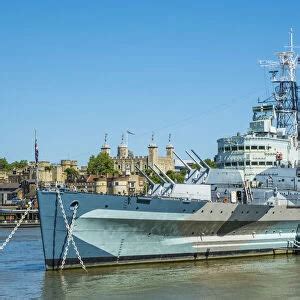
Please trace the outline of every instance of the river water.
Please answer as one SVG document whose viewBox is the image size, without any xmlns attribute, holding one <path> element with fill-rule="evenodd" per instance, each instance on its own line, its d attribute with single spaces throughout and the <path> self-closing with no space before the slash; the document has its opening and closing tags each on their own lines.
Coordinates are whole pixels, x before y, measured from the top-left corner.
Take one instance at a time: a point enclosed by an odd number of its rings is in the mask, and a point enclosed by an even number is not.
<svg viewBox="0 0 300 300">
<path fill-rule="evenodd" d="M 100 299 L 231 299 L 300 299 L 300 256 L 284 256 L 249 258 L 205 261 L 182 263 L 174 263 L 90 269 L 87 274 L 81 270 L 66 270 L 62 272 L 45 272 L 43 262 L 42 244 L 39 228 L 20 229 L 4 251 L 0 252 L 0 299 L 69 299 L 73 298 Z M 10 232 L 5 229 L 0 229 L 0 244 Z"/>
</svg>

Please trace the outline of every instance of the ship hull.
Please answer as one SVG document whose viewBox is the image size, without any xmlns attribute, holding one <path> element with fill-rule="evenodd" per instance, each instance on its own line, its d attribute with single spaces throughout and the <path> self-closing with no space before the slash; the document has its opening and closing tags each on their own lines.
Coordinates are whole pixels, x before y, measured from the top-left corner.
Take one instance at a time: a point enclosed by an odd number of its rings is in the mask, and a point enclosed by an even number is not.
<svg viewBox="0 0 300 300">
<path fill-rule="evenodd" d="M 270 207 L 265 205 L 253 205 L 221 203 L 216 203 L 201 201 L 187 201 L 178 199 L 134 197 L 99 195 L 67 192 L 60 195 L 62 199 L 69 223 L 71 223 L 73 211 L 70 207 L 75 200 L 79 205 L 73 232 L 74 239 L 85 265 L 90 266 L 151 262 L 206 259 L 212 257 L 234 256 L 272 253 L 276 251 L 286 251 L 291 241 L 295 240 L 300 222 L 300 209 L 281 206 Z M 46 192 L 40 191 L 38 195 L 46 269 L 57 270 L 61 264 L 67 241 L 67 232 L 57 194 L 53 192 Z M 80 267 L 79 262 L 76 254 L 71 244 L 66 261 L 66 267 Z"/>
</svg>

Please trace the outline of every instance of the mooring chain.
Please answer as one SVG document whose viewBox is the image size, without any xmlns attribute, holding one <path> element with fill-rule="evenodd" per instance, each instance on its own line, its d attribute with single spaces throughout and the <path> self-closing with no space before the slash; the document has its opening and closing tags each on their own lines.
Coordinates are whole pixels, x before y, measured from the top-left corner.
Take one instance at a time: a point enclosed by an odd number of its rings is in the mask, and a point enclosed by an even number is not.
<svg viewBox="0 0 300 300">
<path fill-rule="evenodd" d="M 66 259 L 69 251 L 70 241 L 72 244 L 74 249 L 81 266 L 85 271 L 87 271 L 79 252 L 79 251 L 73 237 L 73 231 L 74 229 L 77 212 L 78 207 L 77 203 L 74 207 L 73 214 L 71 224 L 69 225 L 68 221 L 63 204 L 61 196 L 59 191 L 57 191 L 57 195 L 65 224 L 68 233 L 67 238 L 67 245 L 65 246 L 62 263 L 61 264 L 60 269 L 63 270 L 65 265 Z"/>
<path fill-rule="evenodd" d="M 0 251 L 4 249 L 13 237 L 16 232 L 28 214 L 31 209 L 31 208 L 33 204 L 32 202 L 29 202 L 29 205 L 25 212 L 22 216 L 20 220 L 18 221 L 16 226 L 15 227 L 6 239 L 4 243 L 0 246 Z"/>
</svg>

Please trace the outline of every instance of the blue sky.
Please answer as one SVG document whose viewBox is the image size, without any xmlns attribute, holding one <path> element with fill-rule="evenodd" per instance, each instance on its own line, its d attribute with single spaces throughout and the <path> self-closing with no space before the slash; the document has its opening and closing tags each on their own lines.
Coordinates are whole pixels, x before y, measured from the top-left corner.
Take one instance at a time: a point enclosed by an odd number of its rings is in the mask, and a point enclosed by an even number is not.
<svg viewBox="0 0 300 300">
<path fill-rule="evenodd" d="M 33 159 L 33 131 L 37 128 L 41 160 L 56 162 L 63 158 L 77 159 L 81 164 L 85 164 L 90 155 L 98 152 L 107 131 L 114 154 L 123 132 L 129 129 L 137 134 L 129 140 L 130 148 L 138 155 L 145 155 L 153 131 L 162 155 L 168 139 L 168 134 L 172 133 L 172 141 L 178 152 L 183 154 L 185 149 L 195 148 L 203 157 L 214 157 L 217 147 L 216 138 L 246 131 L 251 114 L 250 109 L 257 99 L 266 95 L 264 71 L 258 65 L 258 59 L 272 59 L 275 53 L 288 43 L 288 31 L 292 25 L 295 32 L 295 40 L 300 42 L 299 1 L 290 1 L 286 12 L 281 1 L 141 1 L 28 1 L 0 1 L 0 88 L 1 134 L 0 155 L 10 160 Z"/>
</svg>

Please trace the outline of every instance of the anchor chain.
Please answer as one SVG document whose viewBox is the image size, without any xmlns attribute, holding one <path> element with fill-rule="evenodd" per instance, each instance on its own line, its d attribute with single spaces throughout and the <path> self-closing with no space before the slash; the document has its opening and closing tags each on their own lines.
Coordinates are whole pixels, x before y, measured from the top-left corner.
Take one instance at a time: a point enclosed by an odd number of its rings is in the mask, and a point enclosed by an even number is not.
<svg viewBox="0 0 300 300">
<path fill-rule="evenodd" d="M 73 214 L 71 223 L 69 225 L 68 221 L 63 204 L 61 196 L 59 191 L 57 191 L 57 195 L 65 224 L 68 233 L 67 236 L 67 244 L 64 250 L 63 259 L 61 264 L 60 269 L 63 270 L 65 265 L 66 260 L 69 249 L 70 243 L 72 243 L 74 249 L 80 264 L 83 270 L 87 271 L 79 252 L 79 251 L 73 237 L 73 231 L 74 229 L 77 212 L 78 207 L 77 203 L 74 207 Z"/>
<path fill-rule="evenodd" d="M 29 205 L 25 212 L 17 223 L 17 224 L 10 234 L 9 235 L 4 242 L 0 247 L 0 251 L 4 249 L 13 237 L 26 217 L 31 209 L 33 204 L 33 202 L 29 202 Z"/>
</svg>

